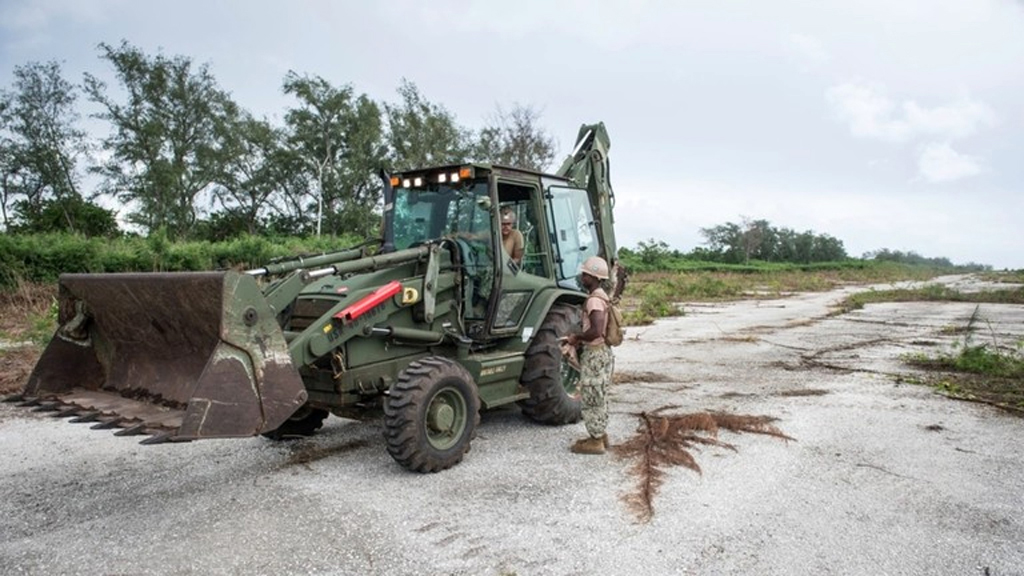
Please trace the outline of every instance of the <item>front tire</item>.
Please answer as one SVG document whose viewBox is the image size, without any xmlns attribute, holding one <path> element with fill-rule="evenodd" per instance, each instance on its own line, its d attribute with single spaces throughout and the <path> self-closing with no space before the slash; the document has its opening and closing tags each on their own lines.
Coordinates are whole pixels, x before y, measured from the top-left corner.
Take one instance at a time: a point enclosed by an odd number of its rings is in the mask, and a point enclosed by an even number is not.
<svg viewBox="0 0 1024 576">
<path fill-rule="evenodd" d="M 529 398 L 518 402 L 523 413 L 534 421 L 552 425 L 562 425 L 578 422 L 581 417 L 581 402 L 577 392 L 579 373 L 563 358 L 559 340 L 580 324 L 580 313 L 577 307 L 557 303 L 551 309 L 543 322 L 525 354 L 525 366 L 519 382 L 531 393 Z"/>
<path fill-rule="evenodd" d="M 447 469 L 460 462 L 468 451 L 479 420 L 480 402 L 475 383 L 467 370 L 452 360 L 435 356 L 412 362 L 401 373 L 390 389 L 384 405 L 384 433 L 389 454 L 403 467 L 416 472 L 435 472 Z"/>
</svg>

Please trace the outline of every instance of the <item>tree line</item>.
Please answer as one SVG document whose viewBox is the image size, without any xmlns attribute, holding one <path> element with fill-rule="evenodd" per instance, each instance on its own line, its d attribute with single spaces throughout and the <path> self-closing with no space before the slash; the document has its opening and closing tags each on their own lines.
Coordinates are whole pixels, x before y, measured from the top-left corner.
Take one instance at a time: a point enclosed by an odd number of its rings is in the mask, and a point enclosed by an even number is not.
<svg viewBox="0 0 1024 576">
<path fill-rule="evenodd" d="M 699 230 L 705 242 L 687 253 L 671 249 L 666 242 L 654 239 L 640 241 L 635 250 L 626 250 L 626 255 L 634 259 L 644 268 L 666 268 L 668 260 L 688 260 L 734 264 L 748 264 L 752 261 L 803 264 L 822 262 L 837 262 L 849 258 L 842 241 L 829 235 L 811 231 L 797 232 L 789 228 L 773 226 L 768 220 L 742 218 L 740 222 L 728 222 Z"/>
<path fill-rule="evenodd" d="M 765 219 L 752 220 L 744 218 L 739 223 L 731 222 L 700 230 L 707 246 L 700 255 L 708 260 L 730 263 L 747 263 L 751 261 L 801 263 L 836 261 L 846 259 L 847 255 L 843 242 L 831 235 L 810 231 L 798 232 L 790 228 L 773 226 Z"/>
<path fill-rule="evenodd" d="M 555 158 L 555 141 L 539 124 L 540 112 L 531 106 L 498 107 L 480 130 L 467 129 L 445 106 L 428 100 L 413 82 L 401 79 L 395 102 L 376 101 L 349 84 L 337 85 L 320 76 L 289 71 L 282 81 L 282 92 L 293 99 L 279 123 L 252 115 L 220 86 L 208 66 L 181 55 L 148 54 L 124 40 L 119 45 L 99 44 L 99 60 L 113 68 L 115 87 L 87 72 L 79 85 L 64 78 L 59 62 L 31 62 L 15 67 L 12 85 L 0 91 L 0 225 L 8 232 L 70 231 L 96 237 L 120 234 L 114 212 L 102 204 L 124 206 L 126 221 L 145 234 L 160 230 L 170 238 L 220 240 L 241 234 L 320 235 L 369 235 L 375 231 L 382 186 L 376 172 L 478 160 L 542 170 Z M 90 116 L 109 130 L 99 138 L 83 129 L 79 104 L 82 96 L 100 110 Z M 83 189 L 87 174 L 93 175 L 94 189 Z"/>
<path fill-rule="evenodd" d="M 640 241 L 635 249 L 621 248 L 620 255 L 628 261 L 634 269 L 647 271 L 673 269 L 686 262 L 708 262 L 735 265 L 746 265 L 756 263 L 772 263 L 798 265 L 813 265 L 857 260 L 848 255 L 842 241 L 830 235 L 809 230 L 798 232 L 790 228 L 774 226 L 767 220 L 742 217 L 739 222 L 728 222 L 699 230 L 705 242 L 687 253 L 673 249 L 664 241 L 652 239 Z M 991 266 L 977 263 L 955 264 L 945 257 L 927 258 L 912 251 L 908 252 L 883 248 L 863 254 L 860 261 L 892 262 L 902 264 L 961 271 L 977 271 L 990 270 Z"/>
</svg>

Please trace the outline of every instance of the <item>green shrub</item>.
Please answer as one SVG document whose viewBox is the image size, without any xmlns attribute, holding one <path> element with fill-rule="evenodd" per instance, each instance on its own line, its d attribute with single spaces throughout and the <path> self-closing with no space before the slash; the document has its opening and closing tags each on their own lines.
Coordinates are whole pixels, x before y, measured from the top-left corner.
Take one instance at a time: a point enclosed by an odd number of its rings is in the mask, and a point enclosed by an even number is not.
<svg viewBox="0 0 1024 576">
<path fill-rule="evenodd" d="M 147 237 L 126 236 L 109 239 L 93 238 L 67 233 L 23 234 L 0 234 L 0 289 L 11 289 L 21 280 L 44 283 L 55 282 L 61 273 L 82 273 L 196 271 L 235 268 L 240 269 L 255 268 L 277 258 L 284 258 L 301 254 L 316 254 L 350 248 L 363 240 L 352 237 L 295 238 L 243 236 L 224 242 L 193 241 L 189 242 L 173 242 L 163 232 L 157 231 Z"/>
</svg>

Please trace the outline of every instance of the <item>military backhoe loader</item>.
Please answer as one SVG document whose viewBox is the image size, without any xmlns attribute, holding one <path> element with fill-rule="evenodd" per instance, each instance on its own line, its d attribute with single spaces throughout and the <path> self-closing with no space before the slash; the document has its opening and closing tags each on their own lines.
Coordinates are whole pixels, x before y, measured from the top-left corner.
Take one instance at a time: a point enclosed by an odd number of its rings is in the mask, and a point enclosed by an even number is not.
<svg viewBox="0 0 1024 576">
<path fill-rule="evenodd" d="M 330 413 L 357 420 L 383 416 L 387 450 L 404 468 L 425 473 L 447 469 L 462 460 L 476 431 L 480 411 L 517 402 L 527 417 L 545 424 L 566 424 L 580 419 L 580 403 L 574 392 L 576 374 L 561 353 L 559 339 L 577 324 L 584 295 L 575 283 L 581 261 L 595 254 L 617 263 L 607 153 L 610 143 L 603 124 L 582 126 L 575 149 L 554 175 L 476 162 L 384 175 L 383 233 L 374 251 L 364 247 L 270 263 L 255 270 L 184 273 L 68 274 L 59 279 L 59 327 L 21 392 L 9 400 L 129 435 L 146 434 L 144 443 L 261 435 L 276 439 L 314 434 Z M 514 210 L 526 245 L 519 262 L 502 250 L 499 210 Z"/>
</svg>

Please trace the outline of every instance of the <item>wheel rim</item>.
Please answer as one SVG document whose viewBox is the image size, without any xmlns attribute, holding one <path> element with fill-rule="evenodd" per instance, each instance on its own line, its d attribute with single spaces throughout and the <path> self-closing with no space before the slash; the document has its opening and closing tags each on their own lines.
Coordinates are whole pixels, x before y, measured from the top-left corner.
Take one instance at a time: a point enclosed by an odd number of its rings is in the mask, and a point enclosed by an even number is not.
<svg viewBox="0 0 1024 576">
<path fill-rule="evenodd" d="M 457 444 L 467 426 L 468 411 L 465 399 L 455 388 L 447 387 L 437 392 L 431 400 L 427 408 L 426 417 L 426 427 L 427 439 L 434 448 L 441 450 L 449 449 Z"/>
</svg>

